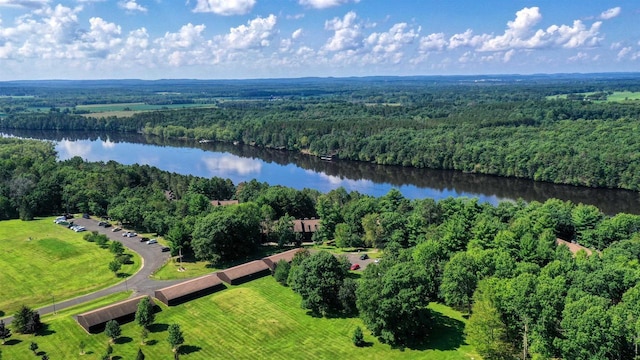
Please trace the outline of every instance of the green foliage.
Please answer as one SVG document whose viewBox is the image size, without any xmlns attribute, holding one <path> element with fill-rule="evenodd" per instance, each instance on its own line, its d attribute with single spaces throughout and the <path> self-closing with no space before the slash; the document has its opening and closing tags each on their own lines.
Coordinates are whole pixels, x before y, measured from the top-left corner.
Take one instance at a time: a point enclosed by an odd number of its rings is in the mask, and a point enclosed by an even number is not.
<svg viewBox="0 0 640 360">
<path fill-rule="evenodd" d="M 33 310 L 28 307 L 23 305 L 14 315 L 13 323 L 11 324 L 16 332 L 22 334 L 34 334 L 38 332 L 42 327 L 39 314 L 36 310 Z"/>
<path fill-rule="evenodd" d="M 31 342 L 29 346 L 29 349 L 35 354 L 39 347 L 37 343 L 35 342 Z"/>
<path fill-rule="evenodd" d="M 275 280 L 282 284 L 283 285 L 287 286 L 287 283 L 291 266 L 286 260 L 280 260 L 276 265 L 273 276 L 274 276 Z"/>
<path fill-rule="evenodd" d="M 356 292 L 357 298 L 357 306 L 361 318 L 369 330 L 383 342 L 401 346 L 419 343 L 428 335 L 431 319 L 430 311 L 426 308 L 430 300 L 428 296 L 428 280 L 424 271 L 418 266 L 411 262 L 399 262 L 393 265 L 390 260 L 380 265 L 371 264 L 366 268 Z"/>
<path fill-rule="evenodd" d="M 116 255 L 120 255 L 124 253 L 125 249 L 123 244 L 119 241 L 112 241 L 109 247 L 110 252 Z"/>
<path fill-rule="evenodd" d="M 115 342 L 121 335 L 121 328 L 118 322 L 114 320 L 108 320 L 105 326 L 105 333 L 111 340 L 111 342 Z"/>
<path fill-rule="evenodd" d="M 135 314 L 135 320 L 137 324 L 143 328 L 147 329 L 153 323 L 155 319 L 154 306 L 149 297 L 143 297 L 138 304 L 137 310 Z"/>
<path fill-rule="evenodd" d="M 444 299 L 446 304 L 459 307 L 466 306 L 469 314 L 471 311 L 472 299 L 478 280 L 477 273 L 477 266 L 475 258 L 471 255 L 464 252 L 460 252 L 455 254 L 445 266 L 444 269 L 440 291 L 441 295 Z"/>
<path fill-rule="evenodd" d="M 195 225 L 193 234 L 192 247 L 197 258 L 213 262 L 233 260 L 248 254 L 257 249 L 260 243 L 260 217 L 259 208 L 252 202 L 235 206 L 219 207 L 214 211 L 204 217 L 198 218 Z"/>
<path fill-rule="evenodd" d="M 184 337 L 179 325 L 177 324 L 170 324 L 168 328 L 168 341 L 170 345 L 172 350 L 175 352 L 177 352 L 179 348 L 184 342 Z"/>
<path fill-rule="evenodd" d="M 355 346 L 360 347 L 364 346 L 364 336 L 361 328 L 359 326 L 357 327 L 356 327 L 352 335 L 352 341 Z"/>
<path fill-rule="evenodd" d="M 294 291 L 301 295 L 302 299 L 302 307 L 311 310 L 314 314 L 325 315 L 330 312 L 335 312 L 341 310 L 341 305 L 338 299 L 339 292 L 347 272 L 339 261 L 331 254 L 325 251 L 321 251 L 307 257 L 299 264 L 292 265 L 289 278 L 288 283 Z"/>
<path fill-rule="evenodd" d="M 5 343 L 7 338 L 11 337 L 11 330 L 5 326 L 5 324 L 3 320 L 0 320 L 0 341 L 1 339 L 3 346 Z"/>
<path fill-rule="evenodd" d="M 121 269 L 122 265 L 122 263 L 116 259 L 114 259 L 114 260 L 110 262 L 108 266 L 110 271 L 112 271 L 117 276 L 118 271 Z"/>
</svg>

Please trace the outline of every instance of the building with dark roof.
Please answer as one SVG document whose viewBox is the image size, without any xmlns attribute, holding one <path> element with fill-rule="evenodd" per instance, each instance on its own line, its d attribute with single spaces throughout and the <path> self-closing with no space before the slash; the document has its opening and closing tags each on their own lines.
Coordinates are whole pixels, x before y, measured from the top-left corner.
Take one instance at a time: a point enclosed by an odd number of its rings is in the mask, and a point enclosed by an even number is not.
<svg viewBox="0 0 640 360">
<path fill-rule="evenodd" d="M 261 260 L 256 260 L 221 271 L 217 272 L 218 277 L 225 282 L 232 285 L 236 285 L 256 279 L 263 276 L 270 275 L 272 271 L 265 261 Z"/>
<path fill-rule="evenodd" d="M 169 306 L 177 305 L 196 298 L 208 295 L 226 288 L 221 279 L 216 274 L 210 274 L 186 281 L 164 288 L 155 291 L 154 296 L 163 303 Z"/>
<path fill-rule="evenodd" d="M 106 322 L 111 320 L 115 320 L 120 324 L 135 320 L 135 314 L 137 310 L 138 304 L 147 295 L 143 295 L 135 298 L 129 299 L 94 310 L 77 315 L 76 319 L 79 325 L 83 327 L 88 333 L 98 333 L 104 330 Z M 150 299 L 154 305 L 153 299 Z"/>
<path fill-rule="evenodd" d="M 272 271 L 274 271 L 277 263 L 281 260 L 284 260 L 290 263 L 295 255 L 299 252 L 305 250 L 302 248 L 297 248 L 291 250 L 276 254 L 262 259 Z"/>
</svg>

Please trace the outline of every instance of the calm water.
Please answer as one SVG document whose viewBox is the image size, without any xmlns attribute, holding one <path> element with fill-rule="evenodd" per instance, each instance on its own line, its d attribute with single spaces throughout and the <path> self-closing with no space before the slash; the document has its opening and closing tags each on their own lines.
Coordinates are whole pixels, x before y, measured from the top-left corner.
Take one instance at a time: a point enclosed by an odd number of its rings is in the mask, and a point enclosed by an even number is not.
<svg viewBox="0 0 640 360">
<path fill-rule="evenodd" d="M 557 198 L 578 203 L 593 204 L 611 215 L 620 212 L 640 214 L 640 193 L 621 190 L 597 189 L 540 183 L 531 181 L 448 171 L 419 169 L 390 166 L 381 166 L 368 163 L 345 161 L 323 161 L 318 158 L 290 152 L 256 148 L 248 146 L 216 143 L 200 144 L 192 141 L 166 140 L 134 134 L 105 134 L 65 132 L 41 132 L 13 131 L 0 135 L 23 137 L 55 141 L 60 160 L 78 156 L 89 161 L 107 161 L 112 160 L 125 164 L 146 164 L 168 171 L 205 177 L 219 177 L 231 179 L 235 184 L 253 179 L 275 185 L 282 185 L 298 189 L 310 188 L 325 192 L 342 186 L 349 191 L 354 191 L 375 196 L 382 196 L 393 188 L 399 189 L 405 197 L 413 199 L 419 198 L 476 197 L 481 201 L 496 204 L 500 201 L 518 199 L 544 201 L 549 198 Z"/>
</svg>

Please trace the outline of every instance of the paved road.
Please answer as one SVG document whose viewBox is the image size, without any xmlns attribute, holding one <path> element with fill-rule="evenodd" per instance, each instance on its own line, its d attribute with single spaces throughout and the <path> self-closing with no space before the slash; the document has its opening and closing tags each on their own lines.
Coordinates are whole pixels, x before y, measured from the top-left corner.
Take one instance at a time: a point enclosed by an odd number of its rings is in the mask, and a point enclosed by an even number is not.
<svg viewBox="0 0 640 360">
<path fill-rule="evenodd" d="M 130 238 L 121 236 L 124 231 L 112 232 L 113 227 L 107 229 L 98 226 L 98 221 L 93 219 L 74 218 L 74 224 L 83 226 L 89 231 L 97 231 L 108 236 L 112 240 L 121 241 L 123 245 L 137 253 L 142 257 L 142 267 L 137 273 L 118 284 L 93 293 L 60 302 L 55 304 L 55 312 L 59 310 L 87 302 L 111 294 L 128 290 L 134 290 L 133 296 L 146 294 L 152 296 L 155 290 L 178 283 L 186 279 L 176 280 L 160 281 L 151 279 L 150 276 L 166 262 L 170 257 L 169 252 L 161 252 L 161 244 L 153 244 L 149 245 L 144 242 L 140 242 L 140 237 L 136 237 Z M 54 312 L 54 306 L 52 305 L 37 309 L 40 315 L 42 315 Z M 3 318 L 6 325 L 12 321 L 12 317 Z"/>
</svg>

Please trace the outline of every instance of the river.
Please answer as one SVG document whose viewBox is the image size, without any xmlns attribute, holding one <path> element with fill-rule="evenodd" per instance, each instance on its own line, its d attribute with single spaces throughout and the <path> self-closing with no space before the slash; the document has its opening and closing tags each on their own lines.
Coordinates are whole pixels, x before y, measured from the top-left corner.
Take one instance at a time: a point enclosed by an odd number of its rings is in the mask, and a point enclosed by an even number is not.
<svg viewBox="0 0 640 360">
<path fill-rule="evenodd" d="M 594 205 L 607 214 L 622 212 L 640 214 L 640 193 L 623 190 L 600 189 L 543 183 L 526 180 L 439 170 L 419 169 L 395 166 L 384 166 L 361 162 L 335 160 L 325 161 L 315 157 L 292 152 L 223 143 L 200 143 L 193 141 L 169 140 L 137 134 L 73 132 L 6 131 L 0 135 L 54 141 L 60 161 L 77 156 L 89 161 L 114 161 L 125 164 L 147 164 L 167 171 L 198 176 L 230 178 L 234 184 L 253 179 L 273 185 L 282 185 L 298 189 L 309 188 L 325 192 L 339 187 L 378 197 L 383 195 L 393 188 L 399 189 L 404 196 L 411 199 L 423 198 L 472 197 L 491 204 L 521 198 L 527 201 L 543 201 L 553 198 Z"/>
</svg>

